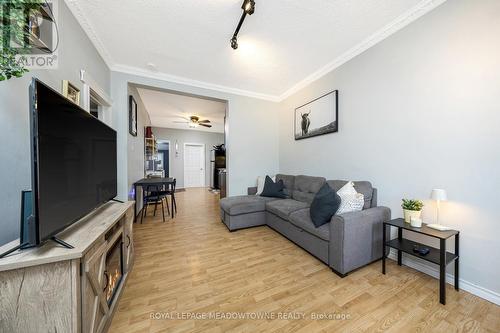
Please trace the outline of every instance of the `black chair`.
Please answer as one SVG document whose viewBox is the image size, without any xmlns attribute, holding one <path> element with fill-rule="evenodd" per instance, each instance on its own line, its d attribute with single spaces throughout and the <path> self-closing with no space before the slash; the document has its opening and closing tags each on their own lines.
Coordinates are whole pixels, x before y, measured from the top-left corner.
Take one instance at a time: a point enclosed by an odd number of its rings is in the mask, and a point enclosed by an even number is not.
<svg viewBox="0 0 500 333">
<path fill-rule="evenodd" d="M 176 186 L 176 179 L 174 179 L 173 182 L 170 187 L 165 191 L 165 195 L 166 197 L 170 196 L 171 197 L 172 209 L 172 217 L 173 219 L 176 213 L 177 213 L 177 209 L 175 196 Z M 168 206 L 168 198 L 167 200 L 167 208 Z"/>
<path fill-rule="evenodd" d="M 161 205 L 163 222 L 165 222 L 164 206 L 163 201 L 167 196 L 163 192 L 167 191 L 162 191 L 158 185 L 148 185 L 145 190 L 143 189 L 143 211 L 141 215 L 141 224 L 142 224 L 144 216 L 148 215 L 147 214 L 147 209 L 150 204 L 155 204 L 153 216 L 156 216 L 157 207 L 160 202 Z M 167 206 L 168 213 L 170 213 L 170 210 L 168 206 L 168 201 Z"/>
</svg>

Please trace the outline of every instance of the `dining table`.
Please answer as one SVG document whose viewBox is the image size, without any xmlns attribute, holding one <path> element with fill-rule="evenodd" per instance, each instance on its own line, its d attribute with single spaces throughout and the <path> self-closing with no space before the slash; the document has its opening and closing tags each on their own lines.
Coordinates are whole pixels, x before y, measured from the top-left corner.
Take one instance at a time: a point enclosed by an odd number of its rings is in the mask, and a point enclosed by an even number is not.
<svg viewBox="0 0 500 333">
<path fill-rule="evenodd" d="M 143 189 L 143 193 L 149 186 L 165 186 L 171 188 L 175 182 L 175 178 L 167 177 L 148 177 L 137 181 L 133 184 L 134 188 L 134 201 L 137 203 L 137 188 L 140 187 Z M 134 223 L 137 218 L 137 204 L 134 207 Z M 174 217 L 174 210 L 172 206 L 171 213 L 173 219 Z"/>
</svg>

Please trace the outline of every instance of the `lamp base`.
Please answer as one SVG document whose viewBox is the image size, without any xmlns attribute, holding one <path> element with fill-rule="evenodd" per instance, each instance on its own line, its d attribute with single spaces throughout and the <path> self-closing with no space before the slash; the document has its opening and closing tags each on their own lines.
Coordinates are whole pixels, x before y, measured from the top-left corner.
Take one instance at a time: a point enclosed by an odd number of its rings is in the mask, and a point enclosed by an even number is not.
<svg viewBox="0 0 500 333">
<path fill-rule="evenodd" d="M 428 224 L 427 227 L 441 231 L 445 231 L 452 230 L 450 227 L 444 226 L 440 224 Z"/>
</svg>

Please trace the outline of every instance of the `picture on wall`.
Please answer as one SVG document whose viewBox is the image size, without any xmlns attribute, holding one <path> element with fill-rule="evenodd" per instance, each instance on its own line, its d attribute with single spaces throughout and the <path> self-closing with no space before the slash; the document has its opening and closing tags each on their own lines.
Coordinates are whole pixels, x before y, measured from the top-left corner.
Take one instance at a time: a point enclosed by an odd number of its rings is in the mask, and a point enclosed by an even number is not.
<svg viewBox="0 0 500 333">
<path fill-rule="evenodd" d="M 137 136 L 137 104 L 133 96 L 129 96 L 129 133 L 133 136 Z"/>
<path fill-rule="evenodd" d="M 330 133 L 338 132 L 338 90 L 335 90 L 303 105 L 295 109 L 295 115 L 294 128 L 295 140 L 299 140 Z"/>
<path fill-rule="evenodd" d="M 80 90 L 74 85 L 67 80 L 63 80 L 62 83 L 62 94 L 68 99 L 74 103 L 78 105 L 79 105 L 80 101 Z"/>
</svg>

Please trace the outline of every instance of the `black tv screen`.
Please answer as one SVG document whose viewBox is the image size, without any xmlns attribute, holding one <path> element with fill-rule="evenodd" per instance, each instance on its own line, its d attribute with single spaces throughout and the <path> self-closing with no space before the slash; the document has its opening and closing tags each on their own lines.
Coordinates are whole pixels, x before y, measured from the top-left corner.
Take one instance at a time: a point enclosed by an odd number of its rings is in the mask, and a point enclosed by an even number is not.
<svg viewBox="0 0 500 333">
<path fill-rule="evenodd" d="M 34 213 L 37 237 L 37 243 L 43 242 L 117 195 L 117 136 L 114 130 L 60 94 L 34 78 L 30 91 L 32 135 L 32 164 Z"/>
</svg>

